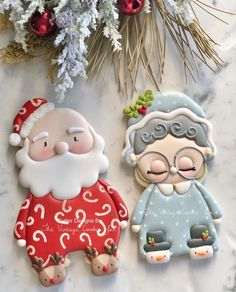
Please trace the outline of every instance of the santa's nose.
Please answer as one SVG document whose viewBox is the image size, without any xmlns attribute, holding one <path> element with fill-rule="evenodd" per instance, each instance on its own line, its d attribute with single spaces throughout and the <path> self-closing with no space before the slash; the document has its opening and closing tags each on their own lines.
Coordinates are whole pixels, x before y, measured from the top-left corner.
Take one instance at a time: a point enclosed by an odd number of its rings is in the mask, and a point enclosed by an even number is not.
<svg viewBox="0 0 236 292">
<path fill-rule="evenodd" d="M 54 147 L 54 149 L 57 155 L 58 154 L 63 154 L 68 151 L 69 147 L 67 143 L 65 142 L 57 142 Z"/>
</svg>

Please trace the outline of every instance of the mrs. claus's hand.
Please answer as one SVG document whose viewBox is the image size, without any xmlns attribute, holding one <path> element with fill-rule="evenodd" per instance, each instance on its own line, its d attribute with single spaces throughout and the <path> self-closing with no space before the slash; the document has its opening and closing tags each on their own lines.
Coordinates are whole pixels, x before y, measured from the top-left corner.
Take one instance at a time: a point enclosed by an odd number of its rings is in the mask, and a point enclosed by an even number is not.
<svg viewBox="0 0 236 292">
<path fill-rule="evenodd" d="M 136 233 L 139 232 L 139 231 L 141 227 L 141 225 L 132 225 L 131 230 L 132 228 L 132 231 Z"/>
<path fill-rule="evenodd" d="M 213 223 L 215 224 L 219 224 L 222 223 L 222 216 L 221 218 L 213 219 Z"/>
</svg>

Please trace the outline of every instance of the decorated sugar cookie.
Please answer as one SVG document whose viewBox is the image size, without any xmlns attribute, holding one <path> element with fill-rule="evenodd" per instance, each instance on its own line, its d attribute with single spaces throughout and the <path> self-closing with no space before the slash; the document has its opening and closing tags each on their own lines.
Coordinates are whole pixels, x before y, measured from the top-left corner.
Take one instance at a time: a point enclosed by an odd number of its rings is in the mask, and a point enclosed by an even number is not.
<svg viewBox="0 0 236 292">
<path fill-rule="evenodd" d="M 16 156 L 16 163 L 20 169 L 19 180 L 24 187 L 29 188 L 30 192 L 20 208 L 15 227 L 15 237 L 19 246 L 25 247 L 33 266 L 38 273 L 40 281 L 43 286 L 49 286 L 57 284 L 63 281 L 66 275 L 66 266 L 70 263 L 67 256 L 71 251 L 83 250 L 95 275 L 106 275 L 117 271 L 119 266 L 117 252 L 120 235 L 120 229 L 127 227 L 128 213 L 127 207 L 116 190 L 106 182 L 99 178 L 99 174 L 108 171 L 108 159 L 103 153 L 105 144 L 103 140 L 80 114 L 72 109 L 64 108 L 55 108 L 53 104 L 41 98 L 35 98 L 26 102 L 15 117 L 13 124 L 13 131 L 9 139 L 10 144 L 21 147 Z"/>
<path fill-rule="evenodd" d="M 138 233 L 140 255 L 146 258 L 147 262 L 152 264 L 167 263 L 173 255 L 188 254 L 191 259 L 203 259 L 211 257 L 218 249 L 218 239 L 215 224 L 221 222 L 222 212 L 214 197 L 203 185 L 207 170 L 207 161 L 215 157 L 216 149 L 212 137 L 212 127 L 200 106 L 187 96 L 181 93 L 160 93 L 153 95 L 152 91 L 147 91 L 144 95 L 139 97 L 135 104 L 125 108 L 124 112 L 129 118 L 128 127 L 125 139 L 125 147 L 123 151 L 123 159 L 126 164 L 134 168 L 136 180 L 145 188 L 133 212 L 131 220 L 132 230 Z"/>
</svg>

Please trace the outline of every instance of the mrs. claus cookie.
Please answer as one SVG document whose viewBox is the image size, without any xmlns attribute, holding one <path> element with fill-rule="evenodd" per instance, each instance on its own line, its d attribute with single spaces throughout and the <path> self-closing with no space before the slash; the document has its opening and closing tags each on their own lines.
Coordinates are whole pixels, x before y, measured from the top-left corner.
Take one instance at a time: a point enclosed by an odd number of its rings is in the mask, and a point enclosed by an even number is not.
<svg viewBox="0 0 236 292">
<path fill-rule="evenodd" d="M 160 93 L 153 95 L 151 91 L 147 91 L 144 95 L 139 97 L 135 104 L 125 108 L 124 113 L 130 117 L 126 134 L 123 156 L 124 162 L 135 169 L 135 176 L 137 180 L 145 189 L 133 212 L 131 220 L 132 230 L 139 233 L 139 247 L 140 255 L 146 257 L 147 262 L 153 264 L 165 263 L 170 261 L 172 255 L 188 254 L 193 259 L 203 259 L 211 257 L 218 249 L 218 238 L 215 225 L 221 221 L 222 213 L 221 209 L 212 195 L 202 184 L 205 178 L 207 169 L 207 161 L 215 157 L 216 149 L 212 139 L 212 127 L 200 106 L 187 96 L 181 93 Z"/>
<path fill-rule="evenodd" d="M 108 171 L 108 159 L 103 153 L 105 144 L 103 140 L 80 114 L 72 109 L 64 108 L 55 108 L 53 104 L 41 98 L 34 98 L 26 102 L 15 117 L 13 124 L 13 131 L 9 139 L 10 144 L 23 147 L 16 153 L 16 163 L 20 169 L 19 180 L 23 186 L 29 188 L 30 192 L 20 208 L 15 227 L 15 237 L 19 246 L 25 247 L 33 266 L 38 273 L 41 284 L 45 286 L 55 285 L 63 281 L 66 275 L 65 267 L 69 264 L 67 253 L 78 250 L 84 251 L 87 258 L 91 263 L 92 272 L 96 275 L 107 275 L 118 270 L 117 248 L 120 236 L 120 229 L 127 227 L 128 210 L 117 191 L 103 180 L 99 178 L 99 174 Z"/>
</svg>

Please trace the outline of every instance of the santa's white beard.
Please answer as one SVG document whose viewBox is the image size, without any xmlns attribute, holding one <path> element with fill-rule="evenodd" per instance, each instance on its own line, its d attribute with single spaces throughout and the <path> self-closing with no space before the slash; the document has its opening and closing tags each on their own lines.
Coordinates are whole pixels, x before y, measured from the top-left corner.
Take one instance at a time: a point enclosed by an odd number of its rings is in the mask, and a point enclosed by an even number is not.
<svg viewBox="0 0 236 292">
<path fill-rule="evenodd" d="M 99 173 L 103 173 L 107 171 L 109 163 L 107 157 L 103 154 L 104 146 L 104 140 L 99 136 L 97 135 L 93 137 L 95 138 L 93 149 L 88 153 L 84 154 L 74 154 L 67 151 L 65 154 L 57 155 L 45 161 L 35 161 L 30 158 L 28 154 L 28 146 L 29 142 L 26 138 L 23 148 L 16 153 L 16 160 L 17 164 L 21 169 L 19 175 L 19 180 L 22 185 L 30 189 L 31 193 L 38 197 L 41 197 L 51 192 L 55 198 L 62 199 L 69 199 L 77 196 L 80 192 L 82 187 L 89 187 L 96 183 L 98 179 Z"/>
</svg>

